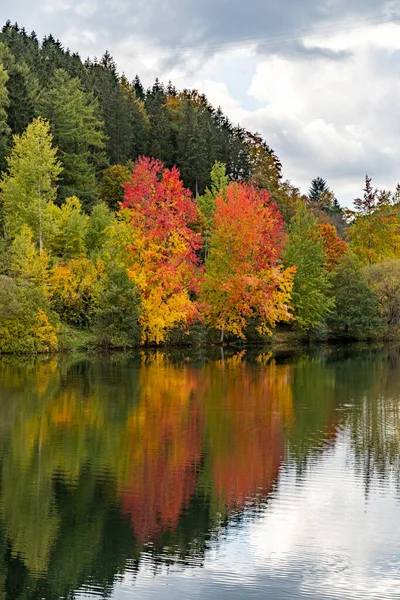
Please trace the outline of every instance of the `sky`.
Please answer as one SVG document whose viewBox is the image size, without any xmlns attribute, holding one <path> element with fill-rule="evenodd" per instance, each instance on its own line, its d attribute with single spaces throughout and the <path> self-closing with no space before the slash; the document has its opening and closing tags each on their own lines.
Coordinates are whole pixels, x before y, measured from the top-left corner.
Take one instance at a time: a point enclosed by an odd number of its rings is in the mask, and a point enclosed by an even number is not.
<svg viewBox="0 0 400 600">
<path fill-rule="evenodd" d="M 260 133 L 282 161 L 284 176 L 306 193 L 313 178 L 319 176 L 325 178 L 341 204 L 347 206 L 362 193 L 365 174 L 370 175 L 376 188 L 393 188 L 400 179 L 400 112 L 397 105 L 400 95 L 400 3 L 395 0 L 41 0 L 0 0 L 0 23 L 10 19 L 41 37 L 50 33 L 82 58 L 100 56 L 108 49 L 122 72 L 131 80 L 138 73 L 146 87 L 158 77 L 166 83 L 171 79 L 178 89 L 193 87 L 206 94 L 214 106 L 220 105 L 231 121 Z"/>
</svg>

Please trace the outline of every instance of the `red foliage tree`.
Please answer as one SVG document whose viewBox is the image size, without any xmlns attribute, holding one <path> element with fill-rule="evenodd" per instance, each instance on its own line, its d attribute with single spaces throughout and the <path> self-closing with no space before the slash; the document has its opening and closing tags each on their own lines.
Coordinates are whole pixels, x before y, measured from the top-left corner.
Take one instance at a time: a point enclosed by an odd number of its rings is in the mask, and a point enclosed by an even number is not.
<svg viewBox="0 0 400 600">
<path fill-rule="evenodd" d="M 143 157 L 137 161 L 133 170 L 131 181 L 125 184 L 125 199 L 121 206 L 122 210 L 128 210 L 132 227 L 131 266 L 129 273 L 142 293 L 142 308 L 141 323 L 144 341 L 162 342 L 168 329 L 177 325 L 184 326 L 197 315 L 196 304 L 191 300 L 190 293 L 197 290 L 199 273 L 196 251 L 201 247 L 202 242 L 200 234 L 194 232 L 189 226 L 197 220 L 197 207 L 191 196 L 190 191 L 184 188 L 179 172 L 176 168 L 166 169 L 160 161 Z"/>
<path fill-rule="evenodd" d="M 254 316 L 258 318 L 260 333 L 268 333 L 278 320 L 286 321 L 292 318 L 289 309 L 290 293 L 293 284 L 294 268 L 284 270 L 280 264 L 280 255 L 284 238 L 283 219 L 275 203 L 270 202 L 270 195 L 265 191 L 243 183 L 232 183 L 216 198 L 209 257 L 206 263 L 205 283 L 203 287 L 203 298 L 209 309 L 208 319 L 211 325 L 221 330 L 221 342 L 226 330 L 240 337 L 244 337 L 243 332 L 247 319 Z"/>
</svg>

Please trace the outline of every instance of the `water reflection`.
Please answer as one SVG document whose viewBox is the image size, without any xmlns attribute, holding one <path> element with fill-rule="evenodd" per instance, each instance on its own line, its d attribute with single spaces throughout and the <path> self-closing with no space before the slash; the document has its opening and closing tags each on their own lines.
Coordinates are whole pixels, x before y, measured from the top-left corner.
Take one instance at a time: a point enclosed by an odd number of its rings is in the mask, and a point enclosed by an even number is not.
<svg viewBox="0 0 400 600">
<path fill-rule="evenodd" d="M 78 589 L 78 596 L 185 598 L 195 593 L 200 597 L 337 598 L 376 597 L 390 597 L 400 580 L 398 557 L 400 538 L 392 524 L 399 518 L 400 352 L 367 349 L 363 351 L 320 350 L 313 355 L 290 356 L 239 352 L 224 357 L 201 355 L 184 356 L 156 353 L 88 360 L 67 358 L 21 362 L 10 359 L 0 362 L 0 561 L 0 599 L 70 598 Z"/>
</svg>

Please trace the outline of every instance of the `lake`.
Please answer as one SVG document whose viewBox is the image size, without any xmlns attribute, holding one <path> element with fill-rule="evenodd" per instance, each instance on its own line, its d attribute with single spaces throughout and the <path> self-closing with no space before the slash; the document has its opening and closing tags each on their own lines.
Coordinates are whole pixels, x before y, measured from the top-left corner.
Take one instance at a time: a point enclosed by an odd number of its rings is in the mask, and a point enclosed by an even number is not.
<svg viewBox="0 0 400 600">
<path fill-rule="evenodd" d="M 400 353 L 397 349 L 352 348 L 342 349 L 319 348 L 309 352 L 271 354 L 268 350 L 160 352 L 104 357 L 3 358 L 0 362 L 0 592 L 1 600 L 111 598 L 116 600 L 147 599 L 305 599 L 388 599 L 400 597 Z"/>
</svg>

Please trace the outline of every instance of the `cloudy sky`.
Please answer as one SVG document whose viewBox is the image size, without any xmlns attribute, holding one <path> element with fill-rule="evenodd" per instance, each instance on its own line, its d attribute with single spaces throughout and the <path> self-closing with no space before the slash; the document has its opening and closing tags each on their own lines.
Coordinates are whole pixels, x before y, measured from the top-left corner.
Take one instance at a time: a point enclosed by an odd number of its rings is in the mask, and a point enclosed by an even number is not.
<svg viewBox="0 0 400 600">
<path fill-rule="evenodd" d="M 319 175 L 325 178 L 342 204 L 348 204 L 361 193 L 364 175 L 369 173 L 377 187 L 393 187 L 400 178 L 400 76 L 400 3 L 395 0 L 124 0 L 12 0 L 0 0 L 0 21 L 17 21 L 29 31 L 35 30 L 39 37 L 50 32 L 73 51 L 78 51 L 83 58 L 101 56 L 107 48 L 116 60 L 120 71 L 132 79 L 137 72 L 147 86 L 158 76 L 166 82 L 171 79 L 178 88 L 195 87 L 206 94 L 214 105 L 221 105 L 231 120 L 261 133 L 283 162 L 285 177 L 306 191 L 312 178 Z"/>
</svg>

